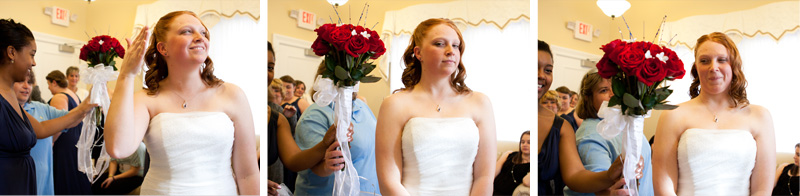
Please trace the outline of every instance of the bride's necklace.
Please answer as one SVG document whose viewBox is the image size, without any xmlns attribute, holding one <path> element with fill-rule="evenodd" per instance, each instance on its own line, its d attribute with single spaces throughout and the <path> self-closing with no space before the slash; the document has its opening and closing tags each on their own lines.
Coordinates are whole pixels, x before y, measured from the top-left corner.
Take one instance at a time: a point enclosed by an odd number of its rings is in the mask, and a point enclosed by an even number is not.
<svg viewBox="0 0 800 196">
<path fill-rule="evenodd" d="M 437 106 L 436 111 L 438 112 L 442 111 L 441 110 L 440 104 L 437 104 Z"/>
<path fill-rule="evenodd" d="M 181 96 L 181 95 L 174 91 L 171 91 L 175 94 L 180 97 L 183 101 L 182 105 L 181 105 L 184 110 L 187 106 L 187 101 L 190 101 L 186 99 Z"/>
<path fill-rule="evenodd" d="M 705 104 L 705 108 L 714 116 L 714 123 L 718 123 L 718 119 L 719 121 L 717 114 L 718 113 L 713 112 L 709 107 L 707 103 L 703 103 Z"/>
</svg>

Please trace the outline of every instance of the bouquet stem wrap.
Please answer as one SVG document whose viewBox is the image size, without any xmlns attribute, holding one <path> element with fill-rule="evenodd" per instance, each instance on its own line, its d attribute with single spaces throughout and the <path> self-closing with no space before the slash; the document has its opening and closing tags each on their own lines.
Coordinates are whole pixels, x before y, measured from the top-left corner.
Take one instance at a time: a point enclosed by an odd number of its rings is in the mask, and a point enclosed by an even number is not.
<svg viewBox="0 0 800 196">
<path fill-rule="evenodd" d="M 345 166 L 343 170 L 335 171 L 335 180 L 333 188 L 333 196 L 354 195 L 359 195 L 360 189 L 359 175 L 353 165 L 347 134 L 349 126 L 351 122 L 352 114 L 353 92 L 358 92 L 358 85 L 353 86 L 337 87 L 331 79 L 325 78 L 318 76 L 313 88 L 317 91 L 313 96 L 319 106 L 326 106 L 334 101 L 334 120 L 336 124 L 336 138 L 340 145 L 340 150 L 342 151 L 345 162 Z"/>
<path fill-rule="evenodd" d="M 608 107 L 608 102 L 604 101 L 598 113 L 599 117 L 603 118 L 597 126 L 598 133 L 605 139 L 610 140 L 616 137 L 621 133 L 623 137 L 622 152 L 620 156 L 624 156 L 623 171 L 623 176 L 626 182 L 625 187 L 631 196 L 639 196 L 638 191 L 636 175 L 635 171 L 639 160 L 641 156 L 642 143 L 644 138 L 643 131 L 644 119 L 649 117 L 650 113 L 638 116 L 629 116 L 622 113 L 619 105 L 612 107 Z"/>
<path fill-rule="evenodd" d="M 83 124 L 80 137 L 76 146 L 78 149 L 78 169 L 86 174 L 88 179 L 94 183 L 102 172 L 106 170 L 109 164 L 110 158 L 105 149 L 103 141 L 99 139 L 96 141 L 95 136 L 99 121 L 104 121 L 105 119 L 100 117 L 100 112 L 105 116 L 108 112 L 108 108 L 110 105 L 110 99 L 107 88 L 107 82 L 117 78 L 118 72 L 114 71 L 112 66 L 104 66 L 104 64 L 99 64 L 93 67 L 90 67 L 85 71 L 84 82 L 92 85 L 90 92 L 90 103 L 98 104 L 102 111 L 95 108 L 82 120 Z M 91 160 L 92 148 L 96 145 L 101 146 L 101 152 L 100 156 L 94 165 Z"/>
</svg>

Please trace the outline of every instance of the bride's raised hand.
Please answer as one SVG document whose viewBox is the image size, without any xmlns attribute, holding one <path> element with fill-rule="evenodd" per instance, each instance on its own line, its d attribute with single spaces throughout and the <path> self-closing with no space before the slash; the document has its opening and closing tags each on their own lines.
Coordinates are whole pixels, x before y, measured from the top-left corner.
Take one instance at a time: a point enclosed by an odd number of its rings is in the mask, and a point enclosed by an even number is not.
<svg viewBox="0 0 800 196">
<path fill-rule="evenodd" d="M 149 45 L 150 37 L 151 35 L 149 26 L 145 26 L 139 33 L 133 41 L 130 40 L 130 38 L 125 38 L 128 45 L 126 57 L 123 61 L 120 70 L 120 75 L 134 76 L 138 74 L 144 64 L 144 56 Z"/>
</svg>

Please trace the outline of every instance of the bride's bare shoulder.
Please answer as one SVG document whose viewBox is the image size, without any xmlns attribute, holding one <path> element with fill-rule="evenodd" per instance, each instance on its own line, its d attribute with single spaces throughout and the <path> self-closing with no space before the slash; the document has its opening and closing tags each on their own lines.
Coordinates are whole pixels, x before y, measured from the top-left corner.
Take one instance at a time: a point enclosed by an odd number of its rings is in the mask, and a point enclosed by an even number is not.
<svg viewBox="0 0 800 196">
<path fill-rule="evenodd" d="M 671 124 L 676 122 L 683 121 L 683 117 L 689 116 L 691 115 L 686 115 L 693 113 L 697 107 L 697 102 L 696 104 L 694 100 L 691 100 L 684 102 L 677 105 L 678 107 L 674 109 L 670 110 L 663 110 L 660 115 L 659 120 L 659 122 L 664 121 Z"/>
</svg>

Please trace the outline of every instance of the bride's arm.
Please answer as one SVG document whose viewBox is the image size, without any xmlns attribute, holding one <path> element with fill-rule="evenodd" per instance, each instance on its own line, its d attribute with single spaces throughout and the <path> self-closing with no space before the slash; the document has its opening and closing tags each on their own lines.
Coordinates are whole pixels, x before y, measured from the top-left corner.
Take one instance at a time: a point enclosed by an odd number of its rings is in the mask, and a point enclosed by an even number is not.
<svg viewBox="0 0 800 196">
<path fill-rule="evenodd" d="M 225 90 L 225 94 L 231 96 L 230 101 L 232 107 L 228 107 L 227 113 L 233 122 L 234 128 L 234 137 L 232 157 L 232 163 L 236 184 L 240 195 L 260 195 L 259 184 L 259 169 L 257 163 L 255 134 L 252 114 L 249 103 L 245 94 L 240 88 L 233 84 L 229 83 L 222 83 Z"/>
<path fill-rule="evenodd" d="M 137 74 L 139 73 L 144 62 L 144 55 L 148 45 L 150 34 L 149 28 L 145 26 L 133 42 L 126 38 L 128 45 L 128 55 L 121 65 L 119 75 L 109 109 L 105 126 L 105 132 L 106 148 L 109 155 L 114 158 L 124 158 L 129 156 L 136 151 L 146 132 L 149 123 L 150 117 L 146 107 L 142 101 L 146 95 L 143 90 L 135 94 L 134 83 Z"/>
<path fill-rule="evenodd" d="M 493 192 L 493 182 L 496 166 L 495 158 L 497 150 L 496 149 L 496 133 L 495 121 L 493 113 L 492 105 L 488 97 L 483 94 L 477 92 L 473 92 L 477 102 L 475 106 L 479 107 L 475 117 L 480 136 L 477 155 L 473 164 L 473 182 L 470 195 L 491 195 Z"/>
<path fill-rule="evenodd" d="M 764 107 L 753 105 L 750 106 L 755 118 L 749 122 L 754 122 L 751 127 L 754 129 L 754 137 L 757 147 L 756 162 L 750 180 L 750 195 L 771 195 L 775 178 L 773 168 L 776 163 L 775 154 L 775 143 L 774 126 L 770 112 Z"/>
<path fill-rule="evenodd" d="M 674 111 L 663 111 L 658 121 L 655 138 L 653 145 L 652 162 L 652 167 L 654 187 L 654 193 L 657 195 L 676 195 L 678 175 L 678 170 L 677 151 L 680 133 L 682 128 L 675 125 L 680 121 L 679 116 L 682 116 Z"/>
<path fill-rule="evenodd" d="M 381 192 L 384 195 L 410 195 L 401 183 L 402 177 L 402 168 L 403 168 L 401 143 L 402 131 L 404 124 L 399 112 L 403 106 L 399 103 L 395 94 L 386 98 L 383 102 L 377 120 L 375 149 L 377 174 Z"/>
</svg>

